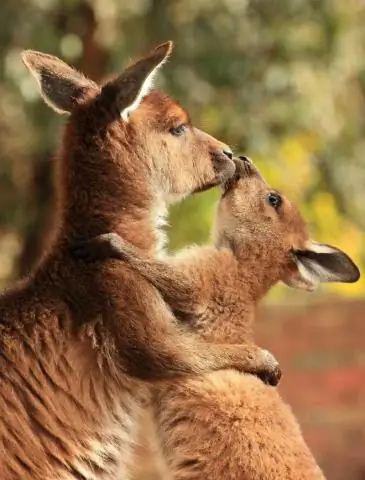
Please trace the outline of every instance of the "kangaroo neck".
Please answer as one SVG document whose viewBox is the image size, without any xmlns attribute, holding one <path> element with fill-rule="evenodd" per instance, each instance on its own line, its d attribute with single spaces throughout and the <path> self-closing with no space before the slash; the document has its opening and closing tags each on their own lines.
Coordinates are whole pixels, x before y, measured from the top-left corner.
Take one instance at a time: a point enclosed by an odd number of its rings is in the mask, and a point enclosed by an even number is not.
<svg viewBox="0 0 365 480">
<path fill-rule="evenodd" d="M 150 185 L 149 171 L 142 147 L 137 146 L 116 126 L 112 124 L 105 130 L 96 130 L 88 135 L 77 132 L 72 124 L 66 127 L 62 146 L 58 154 L 57 191 L 58 196 L 57 215 L 61 236 L 68 242 L 76 238 L 89 237 L 112 231 L 117 233 L 138 248 L 148 251 L 154 250 L 158 242 L 159 234 L 158 226 L 166 210 L 165 205 L 156 195 Z"/>
</svg>

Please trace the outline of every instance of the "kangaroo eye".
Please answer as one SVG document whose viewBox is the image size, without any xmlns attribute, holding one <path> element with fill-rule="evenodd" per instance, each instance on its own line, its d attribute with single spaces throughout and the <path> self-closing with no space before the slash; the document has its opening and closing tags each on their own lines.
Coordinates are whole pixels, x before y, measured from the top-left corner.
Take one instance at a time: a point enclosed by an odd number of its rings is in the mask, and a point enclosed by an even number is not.
<svg viewBox="0 0 365 480">
<path fill-rule="evenodd" d="M 182 136 L 187 130 L 187 125 L 183 124 L 182 125 L 170 129 L 170 133 L 175 136 Z"/>
<path fill-rule="evenodd" d="M 279 208 L 282 203 L 282 197 L 277 193 L 273 193 L 273 192 L 268 194 L 267 199 L 268 203 L 274 208 L 276 209 Z"/>
</svg>

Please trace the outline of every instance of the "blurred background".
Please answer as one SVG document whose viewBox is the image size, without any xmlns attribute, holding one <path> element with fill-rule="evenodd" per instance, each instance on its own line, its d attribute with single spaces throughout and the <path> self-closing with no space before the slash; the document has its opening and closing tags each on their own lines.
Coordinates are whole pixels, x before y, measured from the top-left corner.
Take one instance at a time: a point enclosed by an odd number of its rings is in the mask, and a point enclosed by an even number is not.
<svg viewBox="0 0 365 480">
<path fill-rule="evenodd" d="M 28 271 L 42 248 L 42 237 L 49 218 L 52 193 L 53 156 L 63 120 L 40 101 L 36 84 L 20 61 L 20 51 L 26 47 L 58 55 L 95 80 L 122 69 L 126 62 L 144 53 L 159 41 L 173 39 L 176 44 L 172 59 L 159 75 L 158 85 L 177 97 L 189 111 L 195 124 L 253 158 L 270 182 L 299 204 L 317 239 L 341 247 L 365 270 L 365 1 L 356 0 L 1 0 L 0 10 L 0 285 L 5 286 Z M 280 286 L 273 289 L 263 308 L 258 325 L 257 341 L 276 355 L 285 370 L 280 388 L 285 399 L 291 404 L 301 423 L 306 438 L 329 479 L 365 480 L 365 278 L 356 284 L 328 286 L 313 294 L 299 293 Z M 172 250 L 193 242 L 207 241 L 217 193 L 212 191 L 188 200 L 172 211 L 170 234 Z M 141 449 L 141 470 L 135 477 L 153 479 L 153 458 L 145 447 Z"/>
</svg>

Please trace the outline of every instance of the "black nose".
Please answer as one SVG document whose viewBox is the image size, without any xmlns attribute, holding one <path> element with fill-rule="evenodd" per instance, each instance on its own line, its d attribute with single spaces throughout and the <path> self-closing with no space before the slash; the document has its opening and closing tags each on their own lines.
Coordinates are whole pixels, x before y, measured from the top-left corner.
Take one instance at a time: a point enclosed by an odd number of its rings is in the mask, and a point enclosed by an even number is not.
<svg viewBox="0 0 365 480">
<path fill-rule="evenodd" d="M 233 152 L 229 149 L 227 148 L 223 150 L 223 154 L 227 156 L 230 159 L 234 158 L 233 157 Z"/>
<path fill-rule="evenodd" d="M 239 159 L 245 163 L 248 164 L 252 165 L 252 162 L 250 158 L 245 156 L 238 156 Z"/>
</svg>

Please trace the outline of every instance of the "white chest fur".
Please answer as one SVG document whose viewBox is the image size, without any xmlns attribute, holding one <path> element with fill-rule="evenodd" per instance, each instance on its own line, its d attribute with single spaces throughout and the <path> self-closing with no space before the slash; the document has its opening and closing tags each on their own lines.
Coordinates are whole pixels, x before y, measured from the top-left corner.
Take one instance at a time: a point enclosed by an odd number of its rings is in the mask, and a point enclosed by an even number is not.
<svg viewBox="0 0 365 480">
<path fill-rule="evenodd" d="M 71 466 L 74 472 L 58 477 L 62 480 L 112 480 L 119 479 L 128 480 L 130 476 L 131 465 L 133 456 L 133 451 L 137 440 L 139 423 L 139 418 L 141 414 L 141 407 L 136 403 L 135 399 L 130 399 L 130 404 L 115 404 L 113 411 L 106 414 L 100 430 L 89 436 L 75 456 Z"/>
</svg>

